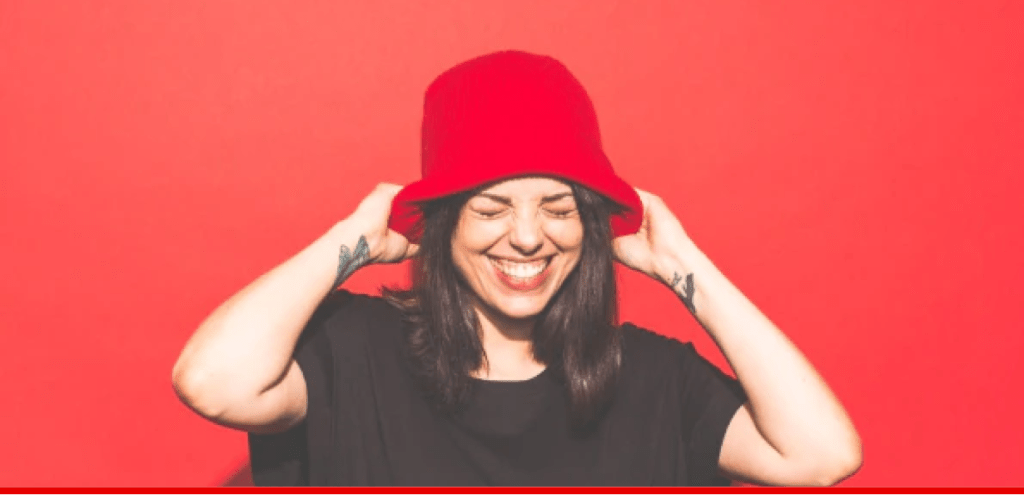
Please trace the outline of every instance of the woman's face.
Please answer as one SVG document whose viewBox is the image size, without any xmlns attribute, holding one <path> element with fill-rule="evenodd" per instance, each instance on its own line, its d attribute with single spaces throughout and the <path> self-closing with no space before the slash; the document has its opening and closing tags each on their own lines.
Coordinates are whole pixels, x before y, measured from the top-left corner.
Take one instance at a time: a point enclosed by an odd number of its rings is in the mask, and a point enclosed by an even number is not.
<svg viewBox="0 0 1024 495">
<path fill-rule="evenodd" d="M 523 319 L 534 317 L 541 312 L 579 261 L 584 235 L 584 230 L 571 189 L 567 184 L 554 179 L 530 177 L 506 180 L 484 190 L 470 198 L 462 210 L 452 238 L 452 254 L 454 263 L 475 294 L 478 301 L 508 318 Z"/>
</svg>

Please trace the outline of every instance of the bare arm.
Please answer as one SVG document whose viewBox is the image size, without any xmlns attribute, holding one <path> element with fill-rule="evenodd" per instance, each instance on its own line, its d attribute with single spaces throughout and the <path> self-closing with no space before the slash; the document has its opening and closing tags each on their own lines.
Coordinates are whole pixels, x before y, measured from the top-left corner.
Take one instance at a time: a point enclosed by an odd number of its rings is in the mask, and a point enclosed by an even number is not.
<svg viewBox="0 0 1024 495">
<path fill-rule="evenodd" d="M 306 385 L 300 369 L 292 358 L 300 333 L 326 294 L 360 267 L 372 262 L 395 262 L 416 252 L 403 238 L 385 228 L 390 198 L 397 192 L 398 186 L 382 185 L 366 198 L 354 214 L 336 225 L 300 252 L 254 281 L 219 306 L 200 326 L 186 344 L 172 371 L 172 383 L 181 400 L 199 414 L 219 424 L 248 431 L 263 432 L 283 431 L 306 417 Z"/>
<path fill-rule="evenodd" d="M 785 485 L 831 485 L 852 474 L 861 463 L 861 444 L 853 424 L 842 406 L 822 378 L 794 344 L 731 283 L 692 242 L 681 241 L 676 254 L 664 263 L 662 280 L 671 287 L 718 345 L 734 370 L 749 399 L 732 420 L 725 436 L 720 461 L 721 470 L 731 477 L 764 484 Z"/>
<path fill-rule="evenodd" d="M 733 368 L 749 399 L 733 418 L 726 433 L 719 461 L 720 469 L 729 477 L 761 484 L 782 485 L 831 485 L 855 472 L 861 464 L 861 443 L 853 424 L 840 403 L 817 372 L 791 341 L 726 278 L 686 235 L 678 221 L 659 198 L 640 191 L 646 209 L 644 225 L 638 235 L 616 240 L 617 256 L 627 265 L 645 273 L 669 286 L 715 341 Z"/>
</svg>

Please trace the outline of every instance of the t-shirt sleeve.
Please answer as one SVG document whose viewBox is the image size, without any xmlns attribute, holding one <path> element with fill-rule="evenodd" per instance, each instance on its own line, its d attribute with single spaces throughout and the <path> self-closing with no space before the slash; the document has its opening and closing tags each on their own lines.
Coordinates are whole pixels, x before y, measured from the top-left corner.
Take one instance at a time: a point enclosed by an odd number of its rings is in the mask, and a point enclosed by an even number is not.
<svg viewBox="0 0 1024 495">
<path fill-rule="evenodd" d="M 287 431 L 270 434 L 248 433 L 250 460 L 254 486 L 303 486 L 309 484 L 309 453 L 330 447 L 316 444 L 330 440 L 328 435 L 309 435 L 310 431 L 329 423 L 333 375 L 333 358 L 325 322 L 354 297 L 350 292 L 339 290 L 328 295 L 316 309 L 300 335 L 293 357 L 302 371 L 307 387 L 307 414 L 304 420 Z"/>
<path fill-rule="evenodd" d="M 725 433 L 736 412 L 747 400 L 745 393 L 737 380 L 728 376 L 698 353 L 691 342 L 681 346 L 680 353 L 682 400 L 682 429 L 690 484 L 700 486 L 729 485 L 731 481 L 719 474 L 718 462 Z"/>
</svg>

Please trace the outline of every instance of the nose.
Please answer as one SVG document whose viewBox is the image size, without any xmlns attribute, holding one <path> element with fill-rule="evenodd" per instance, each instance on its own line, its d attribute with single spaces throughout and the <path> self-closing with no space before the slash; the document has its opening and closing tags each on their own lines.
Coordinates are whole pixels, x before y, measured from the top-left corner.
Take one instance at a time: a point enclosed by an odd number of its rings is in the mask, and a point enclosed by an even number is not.
<svg viewBox="0 0 1024 495">
<path fill-rule="evenodd" d="M 514 216 L 514 224 L 509 237 L 511 246 L 524 256 L 528 256 L 534 254 L 542 247 L 544 237 L 541 226 L 541 220 L 535 212 L 522 212 Z"/>
</svg>

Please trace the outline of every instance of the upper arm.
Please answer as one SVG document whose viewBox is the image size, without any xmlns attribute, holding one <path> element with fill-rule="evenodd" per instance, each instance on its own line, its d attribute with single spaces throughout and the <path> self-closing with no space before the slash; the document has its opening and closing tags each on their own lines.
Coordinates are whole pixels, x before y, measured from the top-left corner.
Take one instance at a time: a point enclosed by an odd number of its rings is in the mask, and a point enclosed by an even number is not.
<svg viewBox="0 0 1024 495">
<path fill-rule="evenodd" d="M 254 433 L 279 433 L 290 429 L 308 417 L 311 399 L 314 404 L 323 404 L 331 394 L 331 386 L 333 374 L 334 350 L 332 335 L 337 333 L 339 325 L 330 323 L 340 317 L 351 321 L 351 315 L 345 316 L 347 311 L 358 309 L 358 305 L 349 304 L 356 299 L 347 291 L 339 290 L 328 296 L 310 319 L 299 338 L 287 369 L 281 379 L 259 395 L 255 401 L 252 412 L 248 414 L 250 420 L 234 427 Z"/>
<path fill-rule="evenodd" d="M 749 402 L 746 402 L 735 414 L 726 430 L 719 459 L 719 468 L 723 475 L 736 480 L 763 485 L 812 486 L 828 486 L 838 481 L 828 477 L 813 464 L 787 459 L 770 444 L 759 431 L 753 419 Z"/>
<path fill-rule="evenodd" d="M 208 418 L 215 423 L 232 428 L 254 433 L 266 434 L 286 431 L 301 422 L 306 417 L 308 401 L 306 381 L 297 363 L 293 358 L 282 378 L 272 386 L 255 397 L 243 402 L 235 404 Z"/>
<path fill-rule="evenodd" d="M 261 394 L 257 399 L 260 403 L 257 407 L 261 410 L 263 417 L 257 418 L 252 427 L 245 428 L 248 432 L 259 433 L 274 433 L 286 431 L 302 421 L 306 416 L 308 405 L 307 385 L 302 370 L 294 359 L 290 363 L 288 369 L 280 382 Z"/>
<path fill-rule="evenodd" d="M 787 470 L 787 465 L 779 452 L 767 442 L 758 430 L 751 415 L 749 401 L 737 410 L 725 432 L 719 460 L 719 467 L 723 475 L 736 480 L 763 485 L 789 485 L 796 484 Z"/>
</svg>

